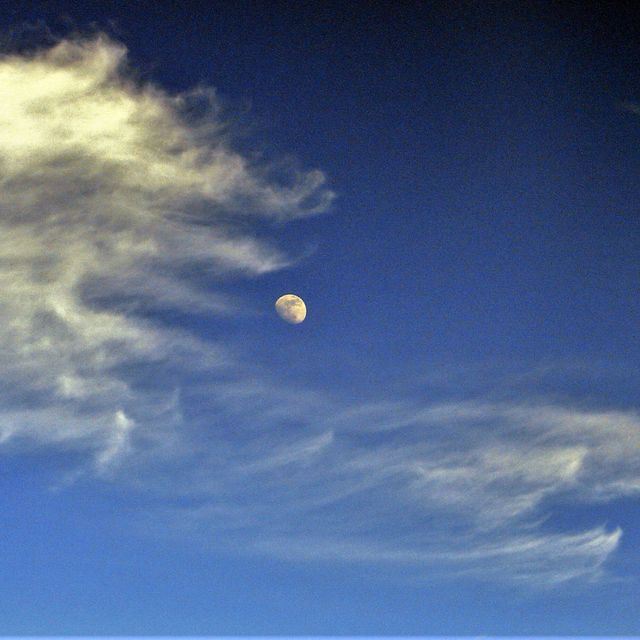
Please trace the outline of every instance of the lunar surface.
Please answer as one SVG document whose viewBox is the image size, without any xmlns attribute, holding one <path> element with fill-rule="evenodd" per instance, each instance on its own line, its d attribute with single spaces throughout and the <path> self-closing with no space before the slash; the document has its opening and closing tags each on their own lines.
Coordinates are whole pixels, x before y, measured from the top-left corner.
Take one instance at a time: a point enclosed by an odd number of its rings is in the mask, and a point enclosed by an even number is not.
<svg viewBox="0 0 640 640">
<path fill-rule="evenodd" d="M 293 294 L 286 294 L 280 297 L 279 297 L 275 304 L 276 311 L 283 320 L 292 324 L 298 324 L 304 321 L 306 314 L 306 307 L 304 301 L 299 297 Z"/>
</svg>

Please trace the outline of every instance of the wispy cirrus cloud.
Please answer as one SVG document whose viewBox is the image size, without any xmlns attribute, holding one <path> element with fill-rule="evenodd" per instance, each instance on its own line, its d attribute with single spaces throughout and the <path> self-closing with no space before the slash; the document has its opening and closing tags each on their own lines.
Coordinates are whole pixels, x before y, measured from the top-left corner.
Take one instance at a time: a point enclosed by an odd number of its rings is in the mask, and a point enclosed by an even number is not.
<svg viewBox="0 0 640 640">
<path fill-rule="evenodd" d="M 230 362 L 222 346 L 205 342 L 150 317 L 154 312 L 171 309 L 218 314 L 234 312 L 233 301 L 209 289 L 219 273 L 261 274 L 287 266 L 292 259 L 274 246 L 238 230 L 233 221 L 248 216 L 287 219 L 324 211 L 332 197 L 319 170 L 291 175 L 287 184 L 269 179 L 267 167 L 253 164 L 230 147 L 211 92 L 204 89 L 172 97 L 151 84 L 136 83 L 128 72 L 125 47 L 101 34 L 89 39 L 63 40 L 48 49 L 0 57 L 0 89 L 4 97 L 0 120 L 0 350 L 3 360 L 1 439 L 71 443 L 97 448 L 95 462 L 103 467 L 125 449 L 124 442 L 151 419 L 158 425 L 155 398 L 122 370 L 144 364 L 178 369 L 187 362 L 190 370 L 217 368 Z M 194 99 L 207 112 L 195 120 L 189 108 Z M 202 273 L 198 280 L 184 273 Z"/>
<path fill-rule="evenodd" d="M 287 266 L 292 259 L 269 242 L 256 240 L 235 221 L 256 218 L 283 220 L 322 212 L 333 198 L 320 171 L 294 175 L 286 185 L 233 150 L 216 115 L 214 94 L 206 90 L 175 96 L 134 81 L 127 72 L 125 47 L 101 35 L 86 40 L 65 40 L 50 49 L 0 58 L 0 89 L 5 99 L 0 115 L 0 348 L 2 363 L 0 441 L 4 451 L 36 444 L 85 451 L 93 472 L 136 491 L 142 489 L 174 506 L 159 510 L 206 543 L 292 558 L 404 564 L 427 575 L 471 575 L 538 585 L 598 579 L 621 537 L 621 528 L 596 522 L 581 530 L 567 531 L 553 526 L 557 511 L 640 493 L 640 417 L 632 411 L 596 410 L 559 402 L 478 399 L 435 402 L 417 396 L 411 401 L 386 396 L 378 403 L 344 403 L 312 390 L 286 388 L 237 360 L 228 347 L 165 323 L 162 312 L 233 314 L 234 302 L 215 290 L 216 276 L 231 273 L 254 277 Z M 189 101 L 205 99 L 209 115 L 193 120 Z"/>
<path fill-rule="evenodd" d="M 639 115 L 640 115 L 640 103 L 632 101 L 624 101 L 619 104 L 619 108 L 625 111 Z"/>
<path fill-rule="evenodd" d="M 187 531 L 204 543 L 276 555 L 297 560 L 346 561 L 408 566 L 417 575 L 445 577 L 464 576 L 549 587 L 572 580 L 595 581 L 606 577 L 605 562 L 618 546 L 623 529 L 594 520 L 590 527 L 574 530 L 555 524 L 559 514 L 612 499 L 639 496 L 640 467 L 635 453 L 640 445 L 640 416 L 633 412 L 597 411 L 562 406 L 519 402 L 384 403 L 345 407 L 325 401 L 314 405 L 280 397 L 296 430 L 283 429 L 281 417 L 254 408 L 265 401 L 260 394 L 252 401 L 246 398 L 235 425 L 253 422 L 261 426 L 240 447 L 221 436 L 207 453 L 201 452 L 198 466 L 165 489 L 167 495 L 184 503 L 166 513 L 182 535 Z M 156 478 L 148 478 L 149 484 L 158 487 Z"/>
</svg>

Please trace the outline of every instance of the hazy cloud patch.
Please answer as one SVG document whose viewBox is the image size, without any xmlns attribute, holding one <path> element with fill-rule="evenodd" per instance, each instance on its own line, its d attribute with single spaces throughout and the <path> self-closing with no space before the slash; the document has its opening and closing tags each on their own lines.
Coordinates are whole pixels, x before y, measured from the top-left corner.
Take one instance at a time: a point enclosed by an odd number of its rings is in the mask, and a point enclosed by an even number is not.
<svg viewBox="0 0 640 640">
<path fill-rule="evenodd" d="M 50 48 L 0 57 L 0 90 L 4 98 L 0 118 L 0 345 L 3 358 L 4 440 L 19 437 L 42 441 L 69 439 L 84 445 L 89 433 L 105 446 L 95 460 L 100 469 L 110 465 L 128 448 L 130 432 L 160 427 L 153 412 L 132 419 L 129 414 L 151 410 L 151 396 L 122 371 L 152 363 L 160 381 L 164 365 L 174 370 L 187 367 L 191 372 L 227 366 L 231 360 L 222 346 L 197 340 L 186 333 L 163 325 L 156 312 L 168 309 L 215 314 L 234 313 L 234 301 L 201 285 L 225 273 L 257 275 L 284 267 L 291 259 L 274 246 L 258 241 L 235 226 L 233 220 L 245 215 L 284 219 L 314 214 L 326 208 L 332 197 L 319 170 L 290 176 L 288 184 L 268 180 L 268 167 L 256 165 L 232 149 L 217 117 L 215 94 L 203 88 L 175 97 L 152 85 L 135 81 L 128 69 L 126 47 L 100 34 L 92 38 L 63 40 Z M 203 114 L 193 119 L 189 111 L 195 97 L 200 100 Z M 184 275 L 190 270 L 205 275 L 196 281 Z"/>
<path fill-rule="evenodd" d="M 254 409 L 263 401 L 257 398 L 244 397 L 243 409 L 260 427 L 240 446 L 221 437 L 200 458 L 200 466 L 168 490 L 168 495 L 194 498 L 199 506 L 176 510 L 167 516 L 181 532 L 197 535 L 202 543 L 245 548 L 299 561 L 326 560 L 410 565 L 416 572 L 439 577 L 464 576 L 550 587 L 572 580 L 595 581 L 606 577 L 605 562 L 619 545 L 622 528 L 594 521 L 590 527 L 571 531 L 556 528 L 556 517 L 566 511 L 625 496 L 638 496 L 640 417 L 632 412 L 590 411 L 553 405 L 518 403 L 461 402 L 426 405 L 393 402 L 344 408 L 327 401 L 316 407 L 288 399 L 288 419 L 295 422 L 295 429 L 282 429 L 281 416 Z"/>
</svg>

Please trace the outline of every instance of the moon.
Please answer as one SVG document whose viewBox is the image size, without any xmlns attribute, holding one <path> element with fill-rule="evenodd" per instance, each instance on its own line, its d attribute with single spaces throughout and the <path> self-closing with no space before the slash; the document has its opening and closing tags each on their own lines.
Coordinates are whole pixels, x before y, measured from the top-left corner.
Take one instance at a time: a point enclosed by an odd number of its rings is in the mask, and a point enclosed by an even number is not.
<svg viewBox="0 0 640 640">
<path fill-rule="evenodd" d="M 291 324 L 298 324 L 304 321 L 307 313 L 306 306 L 303 300 L 295 294 L 285 294 L 278 298 L 275 304 L 275 308 L 278 314 L 282 319 Z"/>
</svg>

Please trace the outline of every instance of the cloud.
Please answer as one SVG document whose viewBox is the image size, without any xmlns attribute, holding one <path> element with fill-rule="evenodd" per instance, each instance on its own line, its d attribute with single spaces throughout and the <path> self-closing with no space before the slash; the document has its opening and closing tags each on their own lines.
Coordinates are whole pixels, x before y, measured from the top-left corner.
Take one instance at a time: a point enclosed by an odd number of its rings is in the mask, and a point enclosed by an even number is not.
<svg viewBox="0 0 640 640">
<path fill-rule="evenodd" d="M 132 372 L 138 367 L 151 366 L 168 376 L 170 369 L 209 370 L 229 365 L 230 357 L 221 345 L 208 343 L 162 322 L 160 312 L 173 309 L 212 314 L 234 313 L 234 302 L 211 288 L 220 274 L 260 275 L 287 266 L 292 259 L 274 246 L 240 231 L 234 220 L 259 216 L 282 220 L 324 211 L 333 197 L 319 171 L 289 175 L 289 182 L 269 180 L 268 167 L 253 164 L 231 148 L 212 92 L 202 89 L 173 97 L 154 85 L 136 82 L 128 71 L 125 47 L 101 34 L 89 39 L 63 40 L 46 50 L 0 57 L 0 88 L 5 101 L 0 116 L 0 348 L 3 359 L 1 435 L 3 441 L 62 442 L 95 449 L 95 464 L 102 469 L 127 449 L 131 431 L 142 431 L 152 419 L 157 429 L 165 422 L 155 411 L 156 399 Z M 194 99 L 206 113 L 195 119 L 191 114 Z"/>
<path fill-rule="evenodd" d="M 246 396 L 234 424 L 243 431 L 243 411 L 261 426 L 239 447 L 222 436 L 200 458 L 200 465 L 164 491 L 170 502 L 186 501 L 165 514 L 180 535 L 193 535 L 206 544 L 273 554 L 294 560 L 363 562 L 410 567 L 415 574 L 449 578 L 462 576 L 548 587 L 571 581 L 597 581 L 606 577 L 605 562 L 618 547 L 623 529 L 596 521 L 584 529 L 567 529 L 563 516 L 602 501 L 639 495 L 640 464 L 635 453 L 640 445 L 640 416 L 633 412 L 595 411 L 552 405 L 508 402 L 392 403 L 342 407 L 325 399 L 320 405 L 283 398 L 296 431 L 283 429 L 280 417 L 264 410 L 264 387 L 253 398 Z"/>
<path fill-rule="evenodd" d="M 598 522 L 570 532 L 556 522 L 558 512 L 640 493 L 640 419 L 634 411 L 588 410 L 576 405 L 512 398 L 506 403 L 482 399 L 435 402 L 418 395 L 411 400 L 383 395 L 378 402 L 340 402 L 314 390 L 286 387 L 237 357 L 230 345 L 201 337 L 169 322 L 167 310 L 217 317 L 237 312 L 236 303 L 216 289 L 217 278 L 230 274 L 254 277 L 288 266 L 294 259 L 250 231 L 256 218 L 281 221 L 320 213 L 333 198 L 321 172 L 292 173 L 285 183 L 267 165 L 256 165 L 233 149 L 210 89 L 175 96 L 134 80 L 122 45 L 100 34 L 92 39 L 64 40 L 49 49 L 0 58 L 0 260 L 0 352 L 2 359 L 0 438 L 3 453 L 44 446 L 85 454 L 87 471 L 154 498 L 154 513 L 206 544 L 297 559 L 318 559 L 408 565 L 422 575 L 464 575 L 545 585 L 602 578 L 606 560 L 618 546 L 621 528 Z M 204 115 L 193 116 L 193 103 L 205 104 Z"/>
<path fill-rule="evenodd" d="M 620 109 L 639 115 L 640 115 L 640 104 L 632 101 L 624 101 L 619 104 Z"/>
<path fill-rule="evenodd" d="M 466 548 L 449 549 L 445 540 L 440 540 L 433 549 L 425 548 L 391 547 L 374 544 L 359 544 L 351 540 L 333 541 L 325 539 L 280 539 L 257 542 L 256 549 L 299 560 L 332 561 L 348 559 L 353 562 L 403 566 L 404 570 L 412 567 L 416 576 L 442 579 L 477 578 L 487 581 L 525 585 L 529 587 L 555 587 L 572 580 L 597 580 L 603 577 L 602 565 L 617 545 L 622 533 L 619 528 L 609 532 L 600 526 L 578 534 L 524 535 L 483 542 L 466 541 Z"/>
</svg>

